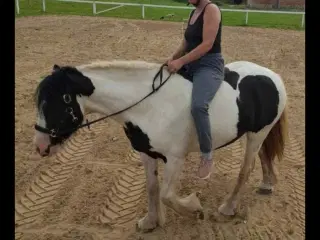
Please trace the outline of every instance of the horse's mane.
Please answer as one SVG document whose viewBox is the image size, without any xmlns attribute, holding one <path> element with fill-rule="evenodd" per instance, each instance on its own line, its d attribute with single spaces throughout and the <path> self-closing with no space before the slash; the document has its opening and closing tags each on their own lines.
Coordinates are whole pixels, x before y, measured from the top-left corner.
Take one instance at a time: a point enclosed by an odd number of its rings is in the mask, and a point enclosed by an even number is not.
<svg viewBox="0 0 320 240">
<path fill-rule="evenodd" d="M 127 60 L 129 61 L 123 60 L 115 60 L 111 61 L 95 61 L 91 63 L 78 66 L 77 68 L 80 70 L 85 69 L 96 69 L 103 68 L 101 69 L 111 68 L 130 69 L 150 69 L 159 68 L 161 65 L 157 63 L 148 62 L 144 61 L 136 60 Z"/>
<path fill-rule="evenodd" d="M 70 71 L 74 72 L 75 71 L 87 69 L 108 69 L 112 68 L 125 69 L 160 69 L 161 64 L 143 61 L 137 60 L 124 60 L 102 61 L 98 60 L 88 64 L 84 64 L 76 67 L 67 66 L 61 67 L 63 68 L 70 72 Z M 54 92 L 52 87 L 60 85 L 63 82 L 57 83 L 57 79 L 63 79 L 61 78 L 53 78 L 52 74 L 51 74 L 41 81 L 37 87 L 34 94 L 34 101 L 36 105 L 39 110 L 41 109 L 41 100 L 46 98 L 49 93 L 49 95 L 58 94 L 59 88 L 56 88 Z M 40 91 L 45 88 L 51 91 Z"/>
</svg>

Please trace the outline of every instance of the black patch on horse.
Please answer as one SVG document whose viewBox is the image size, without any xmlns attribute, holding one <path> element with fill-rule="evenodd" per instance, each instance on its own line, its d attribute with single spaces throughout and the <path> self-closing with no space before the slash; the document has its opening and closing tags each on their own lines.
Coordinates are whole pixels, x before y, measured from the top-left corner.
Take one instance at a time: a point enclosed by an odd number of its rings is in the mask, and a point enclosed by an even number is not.
<svg viewBox="0 0 320 240">
<path fill-rule="evenodd" d="M 230 84 L 233 89 L 236 90 L 238 81 L 240 77 L 240 75 L 236 72 L 234 71 L 230 71 L 229 68 L 225 67 L 224 70 L 224 81 Z"/>
<path fill-rule="evenodd" d="M 279 93 L 274 83 L 269 77 L 261 75 L 250 75 L 243 78 L 239 84 L 240 97 L 237 99 L 237 103 L 239 110 L 239 121 L 237 125 L 238 129 L 238 136 L 248 131 L 253 132 L 257 132 L 267 125 L 271 124 L 274 120 L 277 115 L 278 111 L 279 97 Z"/>
<path fill-rule="evenodd" d="M 43 79 L 37 87 L 35 95 L 36 104 L 38 111 L 43 113 L 46 123 L 46 129 L 54 129 L 59 132 L 59 131 L 63 132 L 69 129 L 73 129 L 82 123 L 83 117 L 80 107 L 75 97 L 83 95 L 90 96 L 94 91 L 94 87 L 90 79 L 77 70 L 76 68 L 67 66 L 63 67 L 59 67 L 58 65 L 54 65 L 53 68 L 52 73 Z M 72 132 L 68 132 L 62 136 L 56 137 L 50 137 L 51 144 L 55 145 L 61 142 L 72 134 Z M 72 109 L 73 117 L 70 113 L 70 109 Z M 76 121 L 74 117 L 78 118 Z"/>
<path fill-rule="evenodd" d="M 123 127 L 126 135 L 130 141 L 132 146 L 136 151 L 145 153 L 146 154 L 152 158 L 156 159 L 158 158 L 162 159 L 165 163 L 167 162 L 167 158 L 163 155 L 162 154 L 157 152 L 151 151 L 149 150 L 153 147 L 150 144 L 150 140 L 147 134 L 146 134 L 141 130 L 139 126 L 135 125 L 134 126 L 132 122 L 125 122 L 125 126 Z"/>
</svg>

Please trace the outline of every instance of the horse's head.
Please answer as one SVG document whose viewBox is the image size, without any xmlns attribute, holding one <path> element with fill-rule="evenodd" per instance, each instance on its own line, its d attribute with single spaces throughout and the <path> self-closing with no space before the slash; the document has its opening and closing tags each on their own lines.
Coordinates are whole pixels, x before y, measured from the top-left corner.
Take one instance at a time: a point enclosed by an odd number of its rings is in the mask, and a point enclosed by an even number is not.
<svg viewBox="0 0 320 240">
<path fill-rule="evenodd" d="M 36 103 L 38 119 L 34 129 L 36 129 L 34 141 L 38 153 L 42 156 L 48 156 L 57 152 L 59 146 L 76 131 L 78 126 L 82 124 L 83 120 L 83 110 L 80 100 L 79 102 L 81 96 L 90 96 L 95 89 L 90 79 L 75 68 L 71 67 L 61 67 L 54 65 L 52 73 L 43 79 L 38 86 L 36 92 Z"/>
</svg>

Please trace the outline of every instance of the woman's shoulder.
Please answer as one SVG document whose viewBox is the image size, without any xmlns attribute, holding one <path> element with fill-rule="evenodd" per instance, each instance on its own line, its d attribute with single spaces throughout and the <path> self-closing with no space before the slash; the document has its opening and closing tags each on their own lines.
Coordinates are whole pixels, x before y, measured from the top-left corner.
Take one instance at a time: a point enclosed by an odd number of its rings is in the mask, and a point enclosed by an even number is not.
<svg viewBox="0 0 320 240">
<path fill-rule="evenodd" d="M 210 3 L 207 5 L 205 10 L 214 11 L 219 11 L 220 13 L 220 9 L 219 6 L 214 3 L 210 2 L 212 3 Z"/>
<path fill-rule="evenodd" d="M 221 13 L 220 9 L 216 4 L 212 3 L 211 3 L 209 4 L 208 4 L 204 10 L 205 10 L 204 13 L 204 15 L 218 15 L 216 14 L 220 15 Z"/>
</svg>

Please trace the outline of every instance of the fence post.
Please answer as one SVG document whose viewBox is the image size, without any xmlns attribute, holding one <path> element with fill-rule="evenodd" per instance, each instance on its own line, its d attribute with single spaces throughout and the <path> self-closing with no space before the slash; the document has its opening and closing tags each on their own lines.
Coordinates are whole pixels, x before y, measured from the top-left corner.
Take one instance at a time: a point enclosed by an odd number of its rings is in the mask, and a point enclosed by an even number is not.
<svg viewBox="0 0 320 240">
<path fill-rule="evenodd" d="M 45 0 L 42 0 L 42 11 L 45 12 L 46 12 L 46 5 Z"/>
<path fill-rule="evenodd" d="M 93 1 L 93 15 L 96 15 L 96 3 L 97 2 Z"/>
<path fill-rule="evenodd" d="M 247 9 L 246 14 L 245 24 L 248 25 L 248 13 L 249 13 Z"/>
<path fill-rule="evenodd" d="M 20 13 L 19 0 L 16 0 L 16 10 L 17 14 L 21 14 Z"/>
<path fill-rule="evenodd" d="M 142 5 L 142 17 L 144 20 L 145 16 L 145 7 L 143 3 Z"/>
<path fill-rule="evenodd" d="M 301 28 L 305 27 L 304 26 L 305 18 L 305 13 L 303 13 L 302 16 Z"/>
</svg>

